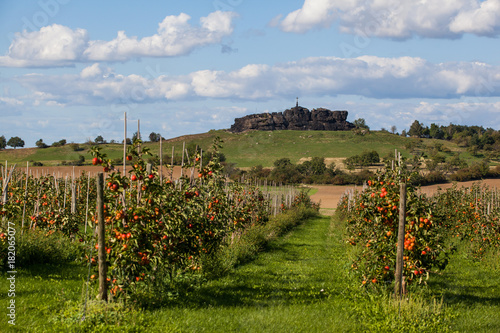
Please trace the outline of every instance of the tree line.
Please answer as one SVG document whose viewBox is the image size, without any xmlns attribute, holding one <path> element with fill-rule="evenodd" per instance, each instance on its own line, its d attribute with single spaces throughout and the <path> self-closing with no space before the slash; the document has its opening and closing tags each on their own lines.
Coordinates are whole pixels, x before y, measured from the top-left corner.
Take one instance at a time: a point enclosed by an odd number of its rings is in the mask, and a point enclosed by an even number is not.
<svg viewBox="0 0 500 333">
<path fill-rule="evenodd" d="M 4 149 L 8 146 L 15 149 L 19 147 L 21 148 L 25 146 L 25 141 L 18 136 L 11 137 L 8 141 L 3 134 L 0 138 L 0 149 Z M 46 144 L 43 140 L 44 139 L 40 139 L 35 142 L 36 147 L 41 148 L 55 147 L 59 147 L 63 146 L 67 144 L 67 140 L 63 139 L 56 141 L 50 145 Z M 159 133 L 152 132 L 149 136 L 149 142 L 159 142 L 162 137 Z M 88 143 L 97 144 L 104 144 L 109 142 L 104 139 L 102 135 L 98 135 L 93 141 L 89 141 Z M 127 138 L 127 144 L 131 144 L 137 137 L 137 132 L 135 132 L 131 138 Z M 109 143 L 118 143 L 114 140 L 112 140 Z"/>
</svg>

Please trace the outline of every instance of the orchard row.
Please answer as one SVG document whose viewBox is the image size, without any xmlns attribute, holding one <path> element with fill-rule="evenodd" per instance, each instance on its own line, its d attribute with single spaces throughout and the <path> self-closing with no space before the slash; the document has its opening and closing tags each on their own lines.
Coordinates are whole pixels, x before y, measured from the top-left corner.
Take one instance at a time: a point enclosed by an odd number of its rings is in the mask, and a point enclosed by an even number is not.
<svg viewBox="0 0 500 333">
<path fill-rule="evenodd" d="M 175 182 L 168 178 L 161 181 L 156 167 L 146 164 L 147 148 L 139 149 L 139 141 L 127 151 L 127 158 L 134 165 L 127 175 L 114 169 L 109 159 L 96 148 L 92 150 L 94 157 L 93 164 L 101 165 L 107 174 L 104 191 L 104 217 L 106 232 L 105 248 L 107 256 L 109 289 L 117 297 L 125 296 L 147 285 L 152 285 L 167 277 L 171 279 L 180 274 L 202 270 L 204 260 L 219 249 L 235 233 L 241 233 L 249 226 L 266 223 L 272 210 L 269 197 L 256 187 L 237 183 L 228 183 L 218 158 L 219 141 L 214 143 L 212 158 L 203 168 L 200 163 L 200 156 L 194 156 L 184 167 L 198 170 L 197 177 L 183 177 Z M 60 232 L 77 242 L 89 244 L 86 258 L 97 270 L 97 240 L 92 233 L 97 222 L 96 195 L 96 180 L 83 175 L 68 182 L 48 175 L 37 179 L 20 172 L 9 181 L 8 199 L 0 208 L 0 214 L 8 220 L 23 226 L 26 231 L 36 231 L 48 234 Z M 299 194 L 294 200 L 289 200 L 288 206 L 299 205 L 301 198 Z M 4 236 L 0 228 L 0 244 Z M 289 208 L 282 204 L 281 210 Z"/>
<path fill-rule="evenodd" d="M 500 214 L 496 192 L 476 186 L 470 190 L 453 188 L 430 197 L 418 193 L 417 188 L 408 185 L 407 194 L 404 241 L 403 273 L 406 285 L 425 283 L 431 274 L 445 267 L 448 261 L 448 256 L 460 241 L 464 240 L 471 244 L 470 250 L 479 259 L 488 249 L 500 247 Z M 351 269 L 359 275 L 362 285 L 377 284 L 389 285 L 393 283 L 395 273 L 400 200 L 400 184 L 403 180 L 410 184 L 411 176 L 401 176 L 398 172 L 389 169 L 369 181 L 362 191 L 342 197 L 337 209 L 347 220 L 347 242 L 356 247 Z"/>
</svg>

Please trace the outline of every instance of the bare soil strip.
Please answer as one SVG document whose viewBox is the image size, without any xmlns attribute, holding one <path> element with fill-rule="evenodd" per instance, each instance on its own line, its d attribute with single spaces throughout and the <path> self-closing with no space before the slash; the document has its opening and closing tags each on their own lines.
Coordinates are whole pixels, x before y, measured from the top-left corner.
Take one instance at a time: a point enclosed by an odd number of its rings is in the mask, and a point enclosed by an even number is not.
<svg viewBox="0 0 500 333">
<path fill-rule="evenodd" d="M 361 190 L 362 186 L 356 186 L 352 185 L 346 186 L 322 185 L 311 185 L 310 187 L 318 190 L 315 194 L 311 195 L 311 199 L 315 202 L 319 202 L 322 209 L 335 209 L 340 199 L 344 193 L 349 190 L 356 189 Z M 500 187 L 500 179 L 486 179 L 488 180 L 476 181 L 458 182 L 457 184 L 458 188 L 465 187 L 471 187 L 475 183 L 481 183 L 491 188 Z M 446 184 L 441 184 L 425 186 L 421 187 L 421 193 L 431 195 L 437 192 L 439 188 L 444 189 L 450 188 L 454 185 L 451 182 Z"/>
</svg>

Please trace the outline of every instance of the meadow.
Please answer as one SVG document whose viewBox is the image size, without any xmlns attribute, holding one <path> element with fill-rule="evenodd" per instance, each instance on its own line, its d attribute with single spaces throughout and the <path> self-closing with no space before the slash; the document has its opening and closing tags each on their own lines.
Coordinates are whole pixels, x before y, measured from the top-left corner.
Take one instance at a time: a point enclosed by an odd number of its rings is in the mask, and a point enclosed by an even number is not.
<svg viewBox="0 0 500 333">
<path fill-rule="evenodd" d="M 342 159 L 368 151 L 376 150 L 381 157 L 393 155 L 396 148 L 404 157 L 410 157 L 412 152 L 430 150 L 438 143 L 442 144 L 447 156 L 460 152 L 460 157 L 470 163 L 480 160 L 480 155 L 474 156 L 463 147 L 451 141 L 403 137 L 385 132 L 373 131 L 366 135 L 359 135 L 351 131 L 274 131 L 270 132 L 262 131 L 254 131 L 242 133 L 231 133 L 224 130 L 213 130 L 209 132 L 165 140 L 162 145 L 162 149 L 165 163 L 169 163 L 173 146 L 175 154 L 181 155 L 183 145 L 197 145 L 206 152 L 214 138 L 220 137 L 224 143 L 221 151 L 225 156 L 227 161 L 239 168 L 248 168 L 260 165 L 264 167 L 272 167 L 274 162 L 281 158 L 290 158 L 292 163 L 298 163 L 302 158 L 319 157 Z M 84 156 L 86 164 L 90 164 L 90 149 L 93 144 L 82 143 L 78 145 L 82 150 L 76 151 L 69 145 L 59 147 L 16 149 L 8 149 L 0 151 L 0 161 L 7 161 L 24 166 L 27 161 L 36 161 L 48 166 L 60 165 L 62 161 L 77 161 L 80 155 Z M 123 158 L 123 144 L 99 144 L 111 160 Z M 160 149 L 160 143 L 145 142 L 144 146 L 150 149 L 152 153 L 159 155 Z"/>
</svg>

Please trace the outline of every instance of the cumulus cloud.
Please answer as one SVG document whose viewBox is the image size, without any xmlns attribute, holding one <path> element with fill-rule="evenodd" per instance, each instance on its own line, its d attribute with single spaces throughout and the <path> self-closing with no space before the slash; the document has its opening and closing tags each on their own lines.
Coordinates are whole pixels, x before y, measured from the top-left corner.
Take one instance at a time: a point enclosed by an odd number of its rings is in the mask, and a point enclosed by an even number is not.
<svg viewBox="0 0 500 333">
<path fill-rule="evenodd" d="M 303 33 L 312 29 L 329 27 L 334 22 L 338 22 L 339 28 L 342 32 L 368 36 L 372 36 L 399 39 L 406 39 L 416 36 L 435 38 L 458 38 L 467 33 L 483 36 L 496 37 L 500 32 L 500 0 L 453 0 L 431 1 L 397 0 L 354 0 L 350 1 L 338 0 L 305 0 L 302 7 L 288 14 L 279 23 L 279 28 L 286 32 Z M 273 21 L 276 25 L 277 16 Z"/>
<path fill-rule="evenodd" d="M 352 59 L 348 59 L 332 57 L 306 58 L 299 61 L 272 66 L 253 64 L 231 72 L 207 70 L 202 70 L 183 76 L 161 76 L 150 80 L 137 75 L 116 75 L 104 76 L 96 82 L 92 77 L 52 76 L 31 75 L 18 78 L 19 82 L 35 91 L 42 92 L 52 99 L 57 95 L 66 102 L 73 96 L 79 101 L 86 99 L 91 104 L 100 100 L 105 102 L 116 101 L 125 101 L 144 102 L 188 99 L 193 97 L 256 100 L 304 94 L 320 96 L 324 95 L 351 94 L 377 98 L 405 98 L 416 97 L 439 98 L 455 98 L 463 95 L 472 96 L 498 96 L 500 92 L 500 68 L 480 63 L 452 63 L 432 64 L 420 58 L 405 57 L 399 58 L 383 58 L 371 56 L 365 56 Z M 90 69 L 86 68 L 82 73 Z"/>
<path fill-rule="evenodd" d="M 24 31 L 16 34 L 7 54 L 0 57 L 0 66 L 7 67 L 45 67 L 68 66 L 79 62 L 114 61 L 124 61 L 144 57 L 170 57 L 188 54 L 197 48 L 213 44 L 221 43 L 223 38 L 233 33 L 233 21 L 236 16 L 235 12 L 226 12 L 216 11 L 200 19 L 199 26 L 194 26 L 189 23 L 190 16 L 182 13 L 177 16 L 167 16 L 159 25 L 156 34 L 141 38 L 127 36 L 124 31 L 119 31 L 116 38 L 110 41 L 90 40 L 87 31 L 83 29 L 72 29 L 58 24 L 42 27 L 39 31 L 31 32 Z"/>
<path fill-rule="evenodd" d="M 187 75 L 177 76 L 161 75 L 155 78 L 148 78 L 133 74 L 129 75 L 114 74 L 110 68 L 101 68 L 101 64 L 95 64 L 83 69 L 79 75 L 55 75 L 51 76 L 35 74 L 21 76 L 16 79 L 20 84 L 33 91 L 38 100 L 49 100 L 64 104 L 147 103 L 163 101 L 189 100 L 195 98 L 210 98 L 234 100 L 268 100 L 293 97 L 299 95 L 319 96 L 356 95 L 373 98 L 436 98 L 483 97 L 500 96 L 500 67 L 476 62 L 454 62 L 434 64 L 420 58 L 410 57 L 388 58 L 372 56 L 362 56 L 357 58 L 311 57 L 272 66 L 261 64 L 251 64 L 233 71 L 200 70 Z"/>
</svg>

